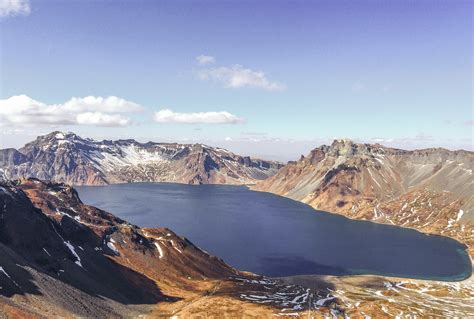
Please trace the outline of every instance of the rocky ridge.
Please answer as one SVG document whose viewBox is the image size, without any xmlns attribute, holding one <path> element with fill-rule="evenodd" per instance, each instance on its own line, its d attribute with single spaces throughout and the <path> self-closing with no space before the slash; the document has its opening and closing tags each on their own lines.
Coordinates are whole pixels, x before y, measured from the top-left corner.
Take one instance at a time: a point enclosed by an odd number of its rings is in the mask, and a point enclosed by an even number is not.
<svg viewBox="0 0 474 319">
<path fill-rule="evenodd" d="M 114 141 L 108 140 L 98 141 L 82 138 L 73 133 L 53 132 L 47 135 L 41 136 L 19 149 L 6 149 L 0 150 L 0 174 L 5 179 L 15 179 L 23 177 L 31 177 L 74 185 L 103 185 L 115 183 L 136 182 L 173 182 L 195 184 L 251 184 L 274 174 L 282 165 L 276 162 L 261 160 L 234 154 L 224 149 L 199 144 L 156 143 L 152 142 L 140 143 L 134 140 L 120 140 Z"/>
</svg>

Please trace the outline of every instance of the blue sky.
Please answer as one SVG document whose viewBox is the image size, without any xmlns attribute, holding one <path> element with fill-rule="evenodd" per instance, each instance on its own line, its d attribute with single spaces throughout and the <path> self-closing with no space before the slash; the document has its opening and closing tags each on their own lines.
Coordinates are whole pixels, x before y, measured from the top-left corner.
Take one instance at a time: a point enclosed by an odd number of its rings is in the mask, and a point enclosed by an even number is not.
<svg viewBox="0 0 474 319">
<path fill-rule="evenodd" d="M 1 46 L 0 115 L 3 147 L 18 147 L 35 135 L 58 129 L 96 138 L 135 138 L 139 140 L 200 142 L 222 146 L 241 153 L 284 160 L 293 159 L 336 137 L 347 137 L 359 141 L 405 148 L 434 147 L 473 149 L 472 66 L 472 4 L 468 1 L 146 1 L 52 1 L 0 0 L 0 42 Z M 115 101 L 122 104 L 121 109 L 109 105 Z M 37 112 L 47 112 L 40 121 Z M 106 100 L 110 96 L 117 96 L 117 100 Z M 24 99 L 11 99 L 24 94 Z M 94 96 L 94 100 L 82 98 Z"/>
</svg>

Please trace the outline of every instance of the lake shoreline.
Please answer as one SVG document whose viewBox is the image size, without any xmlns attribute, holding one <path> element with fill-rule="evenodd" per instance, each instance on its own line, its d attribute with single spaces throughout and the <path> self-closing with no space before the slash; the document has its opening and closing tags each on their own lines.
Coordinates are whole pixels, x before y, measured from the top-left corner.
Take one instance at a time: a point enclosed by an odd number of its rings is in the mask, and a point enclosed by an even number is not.
<svg viewBox="0 0 474 319">
<path fill-rule="evenodd" d="M 341 213 L 325 211 L 324 212 L 335 215 L 344 217 L 351 220 L 358 221 L 364 221 L 373 223 L 383 225 L 398 227 L 405 229 L 413 230 L 425 235 L 442 237 L 452 239 L 465 246 L 465 251 L 469 259 L 472 266 L 471 269 L 471 274 L 463 280 L 445 281 L 446 282 L 459 282 L 468 281 L 474 278 L 474 256 L 471 254 L 474 254 L 473 248 L 460 239 L 436 233 L 423 231 L 415 227 L 396 225 L 386 223 L 382 222 L 363 219 L 352 218 Z M 273 194 L 273 195 L 288 198 L 288 197 L 270 192 L 257 189 L 250 187 L 249 186 L 249 190 L 257 192 Z M 317 213 L 321 211 L 314 207 L 304 202 L 299 200 L 294 200 L 309 206 Z M 403 277 L 394 277 L 386 276 L 389 278 L 405 278 Z M 422 279 L 410 278 L 416 280 L 426 280 Z M 363 275 L 349 275 L 352 276 L 365 276 Z"/>
</svg>

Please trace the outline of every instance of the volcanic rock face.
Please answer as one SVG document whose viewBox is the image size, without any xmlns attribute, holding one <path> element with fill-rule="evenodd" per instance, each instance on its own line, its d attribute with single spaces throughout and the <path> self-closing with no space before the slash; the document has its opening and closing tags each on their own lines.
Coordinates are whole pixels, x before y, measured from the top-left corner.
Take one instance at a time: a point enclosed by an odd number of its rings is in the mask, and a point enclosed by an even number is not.
<svg viewBox="0 0 474 319">
<path fill-rule="evenodd" d="M 221 148 L 215 148 L 200 144 L 139 143 L 133 140 L 97 141 L 82 138 L 72 133 L 53 132 L 47 135 L 38 137 L 35 141 L 29 143 L 19 150 L 11 149 L 0 150 L 0 174 L 6 179 L 14 179 L 22 177 L 31 177 L 76 185 L 103 185 L 111 183 L 136 182 L 175 182 L 197 184 L 251 184 L 274 174 L 282 165 L 276 162 L 266 161 L 239 156 Z"/>
<path fill-rule="evenodd" d="M 351 218 L 362 219 L 416 228 L 422 231 L 452 236 L 468 243 L 474 244 L 471 232 L 474 215 L 474 178 L 472 174 L 474 167 L 474 153 L 466 151 L 450 151 L 443 149 L 431 149 L 408 151 L 384 147 L 380 145 L 358 144 L 348 140 L 336 140 L 329 146 L 322 146 L 311 151 L 309 155 L 287 165 L 275 175 L 257 184 L 256 189 L 275 193 L 307 203 L 317 209 L 343 214 Z"/>
</svg>

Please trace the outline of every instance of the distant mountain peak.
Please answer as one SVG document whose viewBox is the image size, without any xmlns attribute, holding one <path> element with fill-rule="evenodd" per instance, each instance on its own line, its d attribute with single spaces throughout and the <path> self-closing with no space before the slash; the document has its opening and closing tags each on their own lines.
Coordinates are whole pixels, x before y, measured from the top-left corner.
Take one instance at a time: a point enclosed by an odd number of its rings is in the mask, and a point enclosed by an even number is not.
<svg viewBox="0 0 474 319">
<path fill-rule="evenodd" d="M 64 141 L 66 140 L 71 142 L 78 141 L 85 141 L 81 137 L 76 134 L 72 132 L 54 131 L 48 134 L 39 136 L 33 141 L 26 145 L 34 143 L 39 144 L 50 143 L 60 141 Z M 93 140 L 88 139 L 92 142 Z"/>
<path fill-rule="evenodd" d="M 57 139 L 66 139 L 78 137 L 78 135 L 72 132 L 60 131 L 54 131 L 50 133 L 42 136 L 39 136 L 39 138 L 44 137 L 48 139 L 52 138 Z"/>
<path fill-rule="evenodd" d="M 351 145 L 355 144 L 351 139 L 347 138 L 336 138 L 338 139 L 334 139 L 332 143 L 332 146 L 345 145 Z"/>
<path fill-rule="evenodd" d="M 60 182 L 83 185 L 100 185 L 112 183 L 135 182 L 166 182 L 232 184 L 251 184 L 274 174 L 282 165 L 277 162 L 261 160 L 235 154 L 227 150 L 200 144 L 156 143 L 155 142 L 141 143 L 133 139 L 108 140 L 98 141 L 91 139 L 85 139 L 72 132 L 55 131 L 46 135 L 40 136 L 20 149 L 16 150 L 0 150 L 0 169 L 4 178 L 32 177 Z"/>
</svg>

